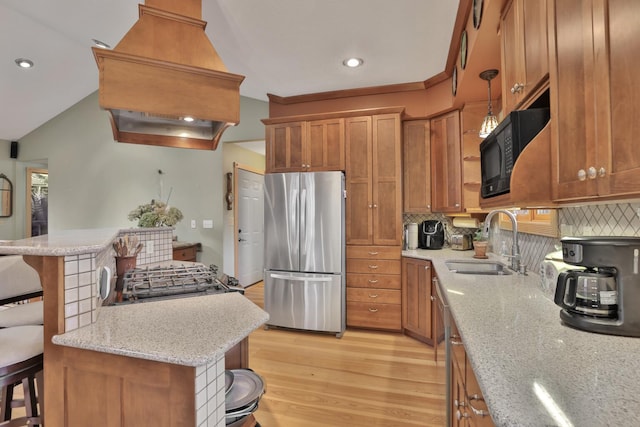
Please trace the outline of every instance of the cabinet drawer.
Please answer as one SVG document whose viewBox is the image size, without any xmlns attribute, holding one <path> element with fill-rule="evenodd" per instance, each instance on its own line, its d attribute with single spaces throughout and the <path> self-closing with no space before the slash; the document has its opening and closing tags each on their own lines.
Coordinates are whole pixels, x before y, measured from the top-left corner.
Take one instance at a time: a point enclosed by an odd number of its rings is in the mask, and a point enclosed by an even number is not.
<svg viewBox="0 0 640 427">
<path fill-rule="evenodd" d="M 347 301 L 356 302 L 394 304 L 401 304 L 401 290 L 394 290 L 374 288 L 347 288 L 347 293 L 346 295 Z"/>
<path fill-rule="evenodd" d="M 377 259 L 401 259 L 401 246 L 362 246 L 348 245 L 346 253 L 347 258 Z"/>
<path fill-rule="evenodd" d="M 391 275 L 381 274 L 349 273 L 347 276 L 347 287 L 362 288 L 374 288 L 397 289 L 401 289 L 401 277 L 399 274 Z"/>
<path fill-rule="evenodd" d="M 347 273 L 358 273 L 381 274 L 401 274 L 401 259 L 395 260 L 377 259 L 373 260 L 365 259 L 347 259 L 346 266 Z"/>
<path fill-rule="evenodd" d="M 190 247 L 180 248 L 173 249 L 173 260 L 189 261 L 196 262 L 196 249 L 195 245 Z"/>
<path fill-rule="evenodd" d="M 354 327 L 394 330 L 399 331 L 401 328 L 401 304 L 381 304 L 375 303 L 353 302 L 347 301 L 347 325 Z"/>
</svg>

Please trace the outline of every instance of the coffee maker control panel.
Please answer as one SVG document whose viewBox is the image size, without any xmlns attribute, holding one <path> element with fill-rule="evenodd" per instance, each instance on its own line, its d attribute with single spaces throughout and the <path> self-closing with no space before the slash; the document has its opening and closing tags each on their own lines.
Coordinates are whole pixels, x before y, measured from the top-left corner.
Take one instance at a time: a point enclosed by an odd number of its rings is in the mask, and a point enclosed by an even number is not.
<svg viewBox="0 0 640 427">
<path fill-rule="evenodd" d="M 563 261 L 570 263 L 579 263 L 583 261 L 582 245 L 578 244 L 563 243 L 562 247 L 563 257 Z"/>
</svg>

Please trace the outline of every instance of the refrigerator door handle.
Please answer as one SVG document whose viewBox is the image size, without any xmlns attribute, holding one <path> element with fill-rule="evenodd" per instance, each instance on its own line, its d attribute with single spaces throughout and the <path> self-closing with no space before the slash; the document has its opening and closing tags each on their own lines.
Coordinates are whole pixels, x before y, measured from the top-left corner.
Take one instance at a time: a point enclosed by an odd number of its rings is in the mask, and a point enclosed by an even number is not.
<svg viewBox="0 0 640 427">
<path fill-rule="evenodd" d="M 303 282 L 311 280 L 315 282 L 331 282 L 333 278 L 329 277 L 322 277 L 320 278 L 316 277 L 310 278 L 312 277 L 300 277 L 285 275 L 283 275 L 271 273 L 270 277 L 275 279 L 279 279 L 291 281 L 301 281 Z"/>
</svg>

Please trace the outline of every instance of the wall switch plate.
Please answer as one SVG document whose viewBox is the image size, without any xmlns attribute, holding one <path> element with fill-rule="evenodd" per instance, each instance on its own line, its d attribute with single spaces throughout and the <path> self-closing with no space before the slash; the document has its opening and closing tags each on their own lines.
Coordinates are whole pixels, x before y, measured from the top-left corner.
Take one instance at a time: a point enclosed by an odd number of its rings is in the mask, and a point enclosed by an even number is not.
<svg viewBox="0 0 640 427">
<path fill-rule="evenodd" d="M 213 227 L 213 220 L 203 220 L 203 228 L 208 229 L 212 229 Z"/>
<path fill-rule="evenodd" d="M 194 229 L 196 228 L 196 221 L 197 220 L 193 219 L 191 221 L 191 228 Z"/>
<path fill-rule="evenodd" d="M 145 243 L 146 253 L 147 254 L 153 254 L 154 252 L 154 241 L 148 241 Z"/>
</svg>

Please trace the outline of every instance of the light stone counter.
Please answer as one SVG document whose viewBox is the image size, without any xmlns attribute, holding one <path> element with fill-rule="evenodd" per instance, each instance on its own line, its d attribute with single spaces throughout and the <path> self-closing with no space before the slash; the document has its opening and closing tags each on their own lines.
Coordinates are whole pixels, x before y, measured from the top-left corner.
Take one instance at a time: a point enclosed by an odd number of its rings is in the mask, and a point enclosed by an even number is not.
<svg viewBox="0 0 640 427">
<path fill-rule="evenodd" d="M 101 307 L 96 323 L 52 338 L 55 344 L 156 361 L 196 367 L 205 365 L 221 358 L 226 352 L 250 333 L 268 320 L 268 314 L 240 293 L 222 294 L 116 306 Z"/>
<path fill-rule="evenodd" d="M 472 259 L 473 251 L 455 251 L 445 249 L 436 251 L 418 250 L 403 251 L 403 256 L 431 260 L 465 346 L 470 361 L 496 426 L 559 426 L 594 427 L 621 425 L 640 425 L 640 339 L 597 334 L 569 328 L 560 322 L 559 309 L 540 289 L 538 274 L 499 276 L 458 274 L 449 271 L 445 264 L 445 260 L 467 258 Z"/>
<path fill-rule="evenodd" d="M 74 255 L 99 252 L 109 246 L 118 235 L 121 230 L 117 228 L 110 228 L 106 229 L 94 229 L 53 231 L 49 234 L 25 239 L 0 242 L 0 254 L 12 254 L 45 256 L 61 256 Z"/>
</svg>

